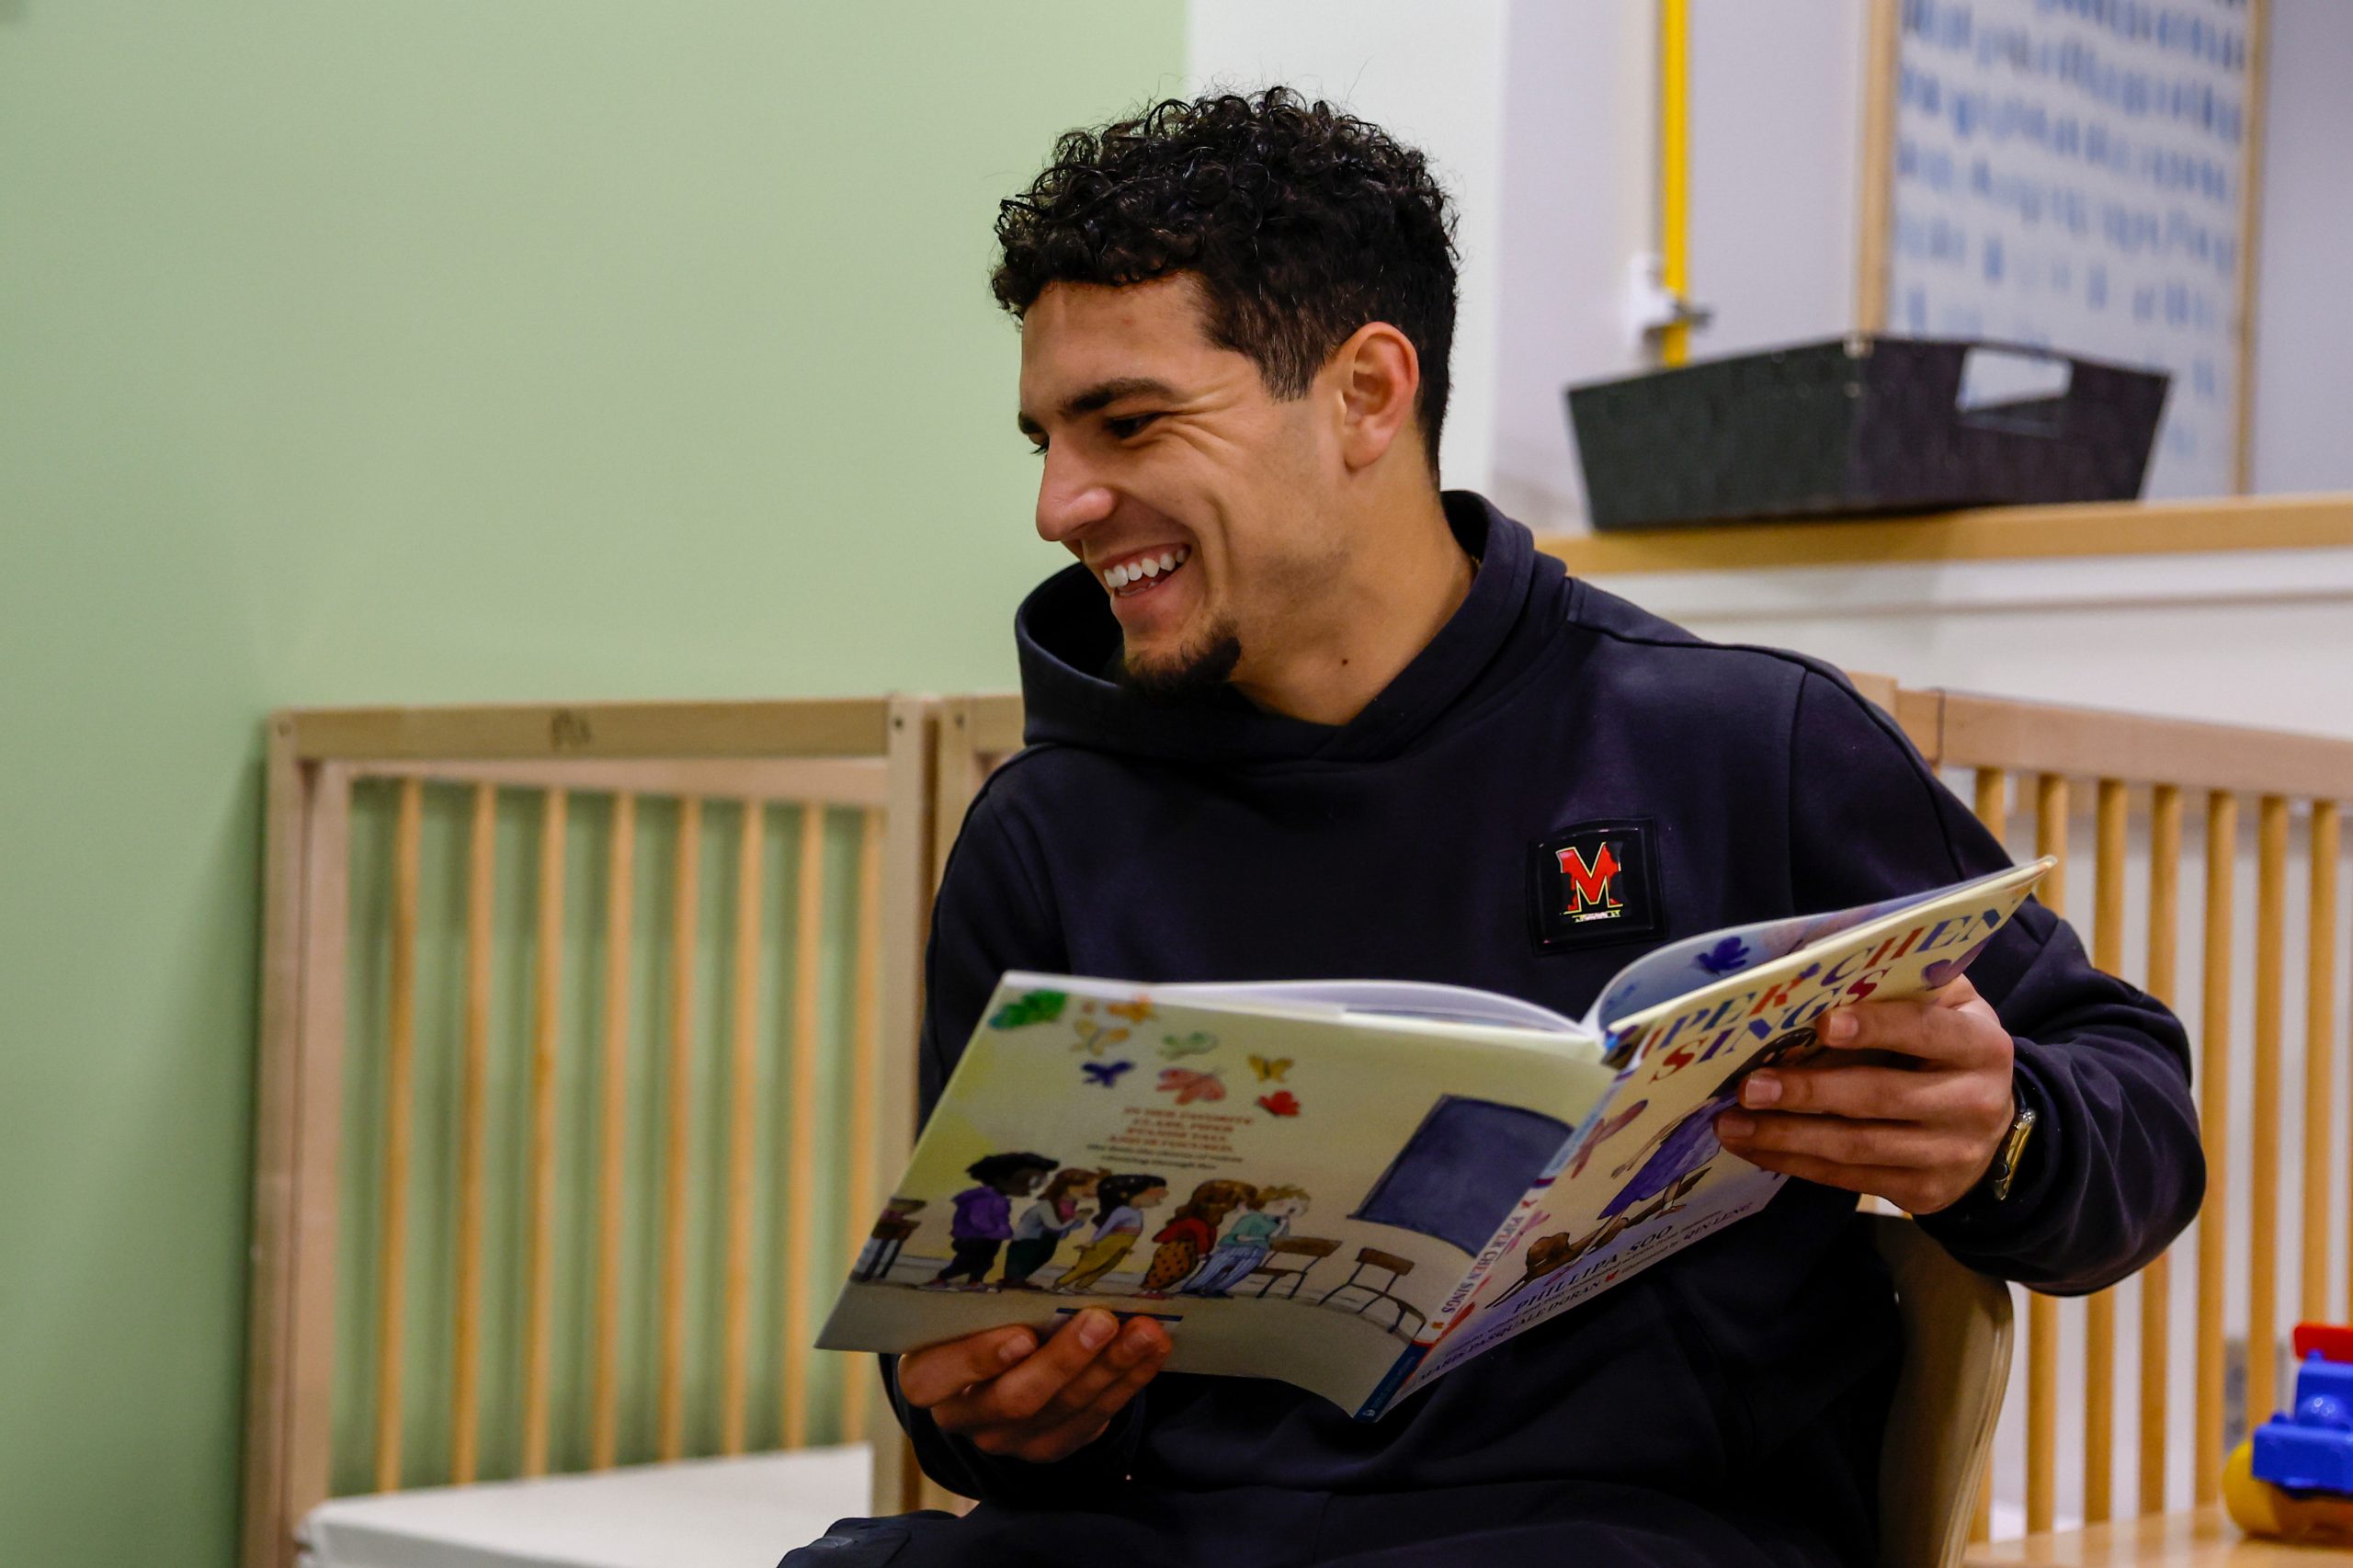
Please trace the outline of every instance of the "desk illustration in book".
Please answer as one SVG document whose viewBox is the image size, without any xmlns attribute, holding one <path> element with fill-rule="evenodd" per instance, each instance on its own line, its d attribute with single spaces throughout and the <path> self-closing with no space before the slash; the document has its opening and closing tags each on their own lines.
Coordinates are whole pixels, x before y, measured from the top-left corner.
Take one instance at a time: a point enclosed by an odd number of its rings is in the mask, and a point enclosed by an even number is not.
<svg viewBox="0 0 2353 1568">
<path fill-rule="evenodd" d="M 1921 995 L 1960 974 L 2052 864 L 2047 860 L 1905 899 L 1714 931 L 1657 949 L 1619 972 L 1583 1020 L 1481 990 L 1382 981 L 1158 985 L 1014 972 L 1004 976 L 824 1326 L 821 1347 L 897 1352 L 1018 1321 L 1046 1332 L 1087 1304 L 1161 1321 L 1173 1339 L 1170 1370 L 1282 1379 L 1371 1419 L 1436 1377 L 1762 1207 L 1784 1181 L 1721 1149 L 1711 1129 L 1749 1072 L 1816 1054 L 1813 1022 L 1839 1004 Z"/>
</svg>

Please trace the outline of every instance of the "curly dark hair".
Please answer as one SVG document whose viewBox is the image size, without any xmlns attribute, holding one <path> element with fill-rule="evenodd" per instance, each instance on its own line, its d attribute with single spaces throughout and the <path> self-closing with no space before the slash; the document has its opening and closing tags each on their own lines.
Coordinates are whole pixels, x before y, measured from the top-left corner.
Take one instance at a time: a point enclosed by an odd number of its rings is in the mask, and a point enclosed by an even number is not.
<svg viewBox="0 0 2353 1568">
<path fill-rule="evenodd" d="M 1125 285 L 1181 272 L 1196 275 L 1203 290 L 1211 341 L 1251 358 L 1277 398 L 1299 398 L 1337 346 L 1370 321 L 1392 324 L 1414 344 L 1422 371 L 1416 410 L 1433 476 L 1449 390 L 1449 362 L 1456 307 L 1454 214 L 1425 156 L 1369 122 L 1278 85 L 1250 97 L 1229 93 L 1158 102 L 1097 130 L 1072 130 L 1058 140 L 1051 162 L 1025 193 L 1002 202 L 996 230 L 1002 256 L 991 279 L 995 300 L 1019 318 L 1054 281 Z"/>
<path fill-rule="evenodd" d="M 966 1167 L 966 1176 L 984 1185 L 991 1185 L 1017 1174 L 1033 1171 L 1041 1176 L 1052 1172 L 1060 1163 L 1051 1157 L 1031 1152 L 1007 1152 L 983 1156 Z"/>
</svg>

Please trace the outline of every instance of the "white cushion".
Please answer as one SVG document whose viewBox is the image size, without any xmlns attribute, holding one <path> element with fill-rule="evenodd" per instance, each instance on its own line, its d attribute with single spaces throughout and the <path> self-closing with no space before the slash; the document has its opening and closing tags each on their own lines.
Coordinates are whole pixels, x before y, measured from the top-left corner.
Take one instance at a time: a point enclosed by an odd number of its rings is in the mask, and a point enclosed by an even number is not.
<svg viewBox="0 0 2353 1568">
<path fill-rule="evenodd" d="M 310 1568 L 773 1568 L 785 1552 L 821 1536 L 835 1519 L 870 1512 L 870 1449 L 860 1444 L 738 1458 L 640 1466 L 597 1473 L 339 1498 L 313 1509 L 300 1533 Z"/>
</svg>

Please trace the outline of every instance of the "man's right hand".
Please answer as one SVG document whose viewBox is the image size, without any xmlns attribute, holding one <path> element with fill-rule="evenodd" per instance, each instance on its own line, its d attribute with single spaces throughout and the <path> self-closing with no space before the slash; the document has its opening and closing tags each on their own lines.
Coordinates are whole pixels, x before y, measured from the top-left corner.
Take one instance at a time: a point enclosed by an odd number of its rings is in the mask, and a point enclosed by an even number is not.
<svg viewBox="0 0 2353 1568">
<path fill-rule="evenodd" d="M 1092 1306 L 1074 1314 L 1041 1346 L 1030 1329 L 1013 1325 L 937 1344 L 902 1356 L 896 1369 L 900 1392 L 910 1405 L 928 1411 L 942 1431 L 967 1438 L 983 1452 L 1042 1463 L 1064 1459 L 1101 1435 L 1116 1414 L 1157 1373 L 1172 1346 L 1165 1332 L 1151 1318 L 1133 1318 L 1123 1327 L 1110 1312 Z"/>
</svg>

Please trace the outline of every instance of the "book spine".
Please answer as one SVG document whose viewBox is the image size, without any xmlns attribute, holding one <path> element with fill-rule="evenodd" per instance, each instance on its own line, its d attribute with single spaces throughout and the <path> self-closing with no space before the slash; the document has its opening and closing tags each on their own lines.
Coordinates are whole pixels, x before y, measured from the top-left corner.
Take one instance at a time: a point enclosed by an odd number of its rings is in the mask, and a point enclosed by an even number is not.
<svg viewBox="0 0 2353 1568">
<path fill-rule="evenodd" d="M 1416 1343 L 1406 1347 L 1357 1412 L 1354 1418 L 1359 1421 L 1373 1421 L 1384 1414 L 1427 1352 L 1427 1346 Z"/>
</svg>

